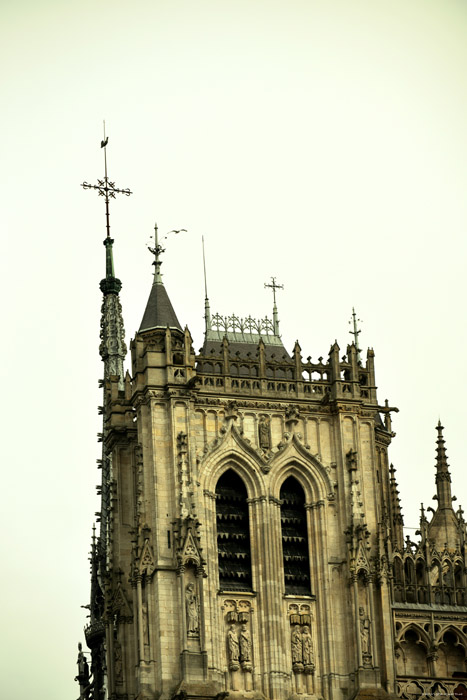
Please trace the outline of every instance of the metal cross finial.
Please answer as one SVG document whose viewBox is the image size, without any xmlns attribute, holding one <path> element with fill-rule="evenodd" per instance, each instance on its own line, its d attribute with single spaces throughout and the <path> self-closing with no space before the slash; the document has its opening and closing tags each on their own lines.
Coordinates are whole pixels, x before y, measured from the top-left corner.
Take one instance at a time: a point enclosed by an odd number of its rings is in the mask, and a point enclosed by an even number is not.
<svg viewBox="0 0 467 700">
<path fill-rule="evenodd" d="M 156 257 L 153 263 L 155 267 L 154 279 L 154 283 L 158 283 L 162 284 L 162 280 L 160 271 L 160 267 L 162 263 L 160 259 L 161 254 L 165 252 L 165 250 L 159 242 L 158 233 L 158 228 L 157 223 L 155 223 L 154 230 L 154 240 L 155 244 L 154 247 L 147 245 L 148 250 Z M 169 234 L 173 233 L 177 234 L 181 232 L 187 232 L 187 229 L 179 229 L 177 230 L 173 229 L 165 234 L 165 235 L 162 239 L 162 241 L 166 240 Z"/>
<path fill-rule="evenodd" d="M 81 186 L 85 189 L 94 189 L 98 191 L 99 196 L 105 196 L 106 214 L 106 224 L 107 238 L 110 238 L 109 202 L 109 198 L 114 198 L 117 193 L 126 194 L 124 195 L 129 196 L 133 193 L 128 189 L 119 189 L 115 187 L 115 183 L 109 180 L 107 170 L 106 147 L 108 143 L 108 138 L 105 134 L 105 120 L 104 123 L 104 138 L 101 142 L 101 147 L 104 151 L 105 175 L 103 180 L 97 179 L 98 185 L 92 185 L 84 181 Z"/>
<path fill-rule="evenodd" d="M 359 362 L 361 361 L 360 352 L 360 348 L 358 342 L 358 336 L 361 331 L 357 326 L 357 322 L 362 322 L 362 319 L 357 319 L 354 307 L 352 309 L 352 318 L 349 322 L 349 324 L 353 324 L 353 330 L 348 332 L 354 336 L 354 342 L 357 352 L 357 361 Z"/>
<path fill-rule="evenodd" d="M 276 283 L 276 278 L 271 276 L 271 284 L 264 283 L 264 288 L 272 288 L 273 292 L 274 305 L 273 308 L 273 329 L 274 335 L 279 336 L 279 323 L 276 302 L 276 289 L 284 289 L 284 286 Z"/>
<path fill-rule="evenodd" d="M 276 283 L 276 279 L 275 277 L 271 277 L 271 284 L 264 283 L 264 287 L 267 288 L 272 288 L 273 292 L 274 306 L 276 306 L 276 289 L 284 289 L 284 286 Z"/>
</svg>

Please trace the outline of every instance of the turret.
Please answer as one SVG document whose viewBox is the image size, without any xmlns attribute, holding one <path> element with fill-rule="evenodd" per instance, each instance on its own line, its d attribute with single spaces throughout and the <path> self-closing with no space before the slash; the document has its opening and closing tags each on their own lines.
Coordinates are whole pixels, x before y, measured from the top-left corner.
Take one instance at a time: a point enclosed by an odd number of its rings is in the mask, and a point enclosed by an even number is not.
<svg viewBox="0 0 467 700">
<path fill-rule="evenodd" d="M 450 550 L 455 550 L 460 544 L 460 526 L 452 505 L 451 484 L 451 477 L 445 449 L 445 441 L 443 435 L 444 429 L 439 420 L 437 427 L 438 435 L 436 453 L 436 477 L 435 477 L 437 493 L 435 497 L 438 505 L 434 515 L 428 527 L 428 537 L 435 545 L 438 550 L 442 550 L 446 547 Z"/>
<path fill-rule="evenodd" d="M 164 251 L 158 240 L 158 228 L 155 224 L 155 247 L 149 249 L 154 256 L 154 277 L 148 300 L 139 330 L 131 345 L 132 357 L 132 371 L 135 382 L 134 391 L 142 391 L 147 386 L 165 386 L 172 383 L 187 382 L 194 374 L 194 356 L 191 337 L 188 329 L 183 330 L 164 285 L 160 269 L 162 263 L 161 255 Z"/>
<path fill-rule="evenodd" d="M 399 495 L 398 485 L 394 475 L 396 471 L 392 463 L 390 466 L 390 506 L 391 522 L 392 540 L 393 546 L 402 551 L 404 546 L 403 539 L 403 519 Z"/>
</svg>

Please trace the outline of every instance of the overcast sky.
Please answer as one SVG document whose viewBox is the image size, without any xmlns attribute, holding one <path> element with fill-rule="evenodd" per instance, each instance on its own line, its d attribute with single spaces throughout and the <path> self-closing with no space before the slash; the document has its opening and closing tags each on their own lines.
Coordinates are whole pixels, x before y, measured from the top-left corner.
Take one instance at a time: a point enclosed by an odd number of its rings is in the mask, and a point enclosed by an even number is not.
<svg viewBox="0 0 467 700">
<path fill-rule="evenodd" d="M 118 187 L 130 187 L 134 194 L 112 202 L 111 223 L 128 342 L 140 324 L 151 283 L 151 258 L 145 247 L 157 219 L 161 232 L 184 227 L 189 233 L 168 240 L 162 273 L 179 320 L 190 328 L 197 349 L 202 345 L 203 299 L 201 236 L 205 237 L 211 311 L 261 317 L 272 312 L 271 293 L 262 286 L 274 275 L 286 288 L 277 294 L 282 336 L 289 351 L 298 338 L 304 357 L 326 357 L 335 338 L 345 354 L 353 305 L 362 320 L 361 345 L 374 347 L 379 400 L 401 408 L 392 425 L 397 434 L 389 453 L 397 471 L 406 525 L 417 528 L 420 501 L 430 506 L 434 492 L 435 424 L 442 417 L 454 492 L 467 509 L 464 399 L 467 335 L 465 326 L 467 197 L 467 6 L 464 0 L 282 0 L 164 0 L 102 1 L 3 0 L 0 12 L 0 52 L 2 59 L 2 181 L 0 189 L 2 248 L 0 279 L 3 312 L 2 410 L 3 440 L 2 575 L 3 630 L 1 643 L 3 697 L 75 700 L 80 690 L 75 682 L 77 643 L 84 640 L 85 611 L 79 607 L 89 601 L 88 553 L 96 499 L 100 391 L 96 387 L 103 370 L 98 355 L 100 302 L 99 282 L 104 274 L 104 201 L 79 186 L 103 176 L 102 120 L 107 124 L 109 173 Z"/>
</svg>

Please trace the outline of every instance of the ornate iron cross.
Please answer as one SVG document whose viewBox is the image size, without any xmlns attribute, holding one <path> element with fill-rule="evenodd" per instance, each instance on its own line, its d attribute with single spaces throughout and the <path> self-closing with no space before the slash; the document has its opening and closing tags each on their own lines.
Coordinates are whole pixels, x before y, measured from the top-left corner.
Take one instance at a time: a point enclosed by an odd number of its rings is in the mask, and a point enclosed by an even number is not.
<svg viewBox="0 0 467 700">
<path fill-rule="evenodd" d="M 274 306 L 276 306 L 276 289 L 284 289 L 284 286 L 276 283 L 276 279 L 275 277 L 271 277 L 271 284 L 264 283 L 264 287 L 267 288 L 272 288 L 273 292 Z"/>
<path fill-rule="evenodd" d="M 97 179 L 98 185 L 93 185 L 84 181 L 81 186 L 85 189 L 94 189 L 98 191 L 99 196 L 105 196 L 106 214 L 106 224 L 107 238 L 110 238 L 109 202 L 109 198 L 115 198 L 116 194 L 122 194 L 129 196 L 133 193 L 128 189 L 122 189 L 116 188 L 115 183 L 109 180 L 107 170 L 106 147 L 108 143 L 108 137 L 105 136 L 105 121 L 104 124 L 104 138 L 101 142 L 101 148 L 104 148 L 105 175 L 103 180 Z"/>
</svg>

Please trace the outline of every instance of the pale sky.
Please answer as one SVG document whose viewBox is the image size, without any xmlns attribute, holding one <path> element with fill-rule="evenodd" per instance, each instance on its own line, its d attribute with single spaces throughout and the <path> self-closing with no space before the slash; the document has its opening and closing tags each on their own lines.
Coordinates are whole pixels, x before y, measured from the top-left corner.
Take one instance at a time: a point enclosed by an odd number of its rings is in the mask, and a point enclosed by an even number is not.
<svg viewBox="0 0 467 700">
<path fill-rule="evenodd" d="M 197 351 L 202 343 L 204 293 L 200 236 L 205 236 L 209 294 L 212 311 L 261 317 L 272 312 L 271 293 L 262 286 L 274 275 L 286 288 L 277 294 L 282 336 L 289 351 L 298 338 L 304 358 L 326 357 L 335 338 L 345 354 L 353 305 L 362 320 L 361 345 L 374 347 L 379 400 L 401 408 L 392 425 L 397 434 L 389 453 L 397 471 L 406 525 L 417 528 L 420 501 L 433 506 L 436 422 L 442 418 L 454 492 L 467 510 L 467 489 L 464 405 L 466 330 L 464 318 L 467 211 L 467 6 L 464 0 L 286 0 L 177 0 L 89 1 L 3 0 L 0 11 L 2 166 L 0 193 L 3 243 L 0 278 L 3 307 L 3 460 L 4 505 L 1 511 L 3 630 L 0 643 L 3 697 L 75 700 L 80 692 L 74 680 L 78 640 L 84 642 L 85 611 L 79 607 L 89 601 L 88 555 L 96 498 L 100 392 L 96 384 L 103 371 L 99 356 L 100 279 L 104 276 L 104 201 L 79 186 L 103 176 L 102 120 L 107 124 L 109 174 L 118 187 L 130 187 L 134 194 L 112 202 L 111 222 L 128 345 L 140 323 L 151 284 L 151 259 L 145 247 L 157 219 L 161 232 L 184 227 L 189 233 L 168 240 L 162 273 L 179 320 L 190 328 Z"/>
</svg>

